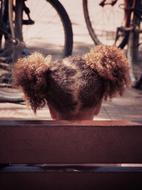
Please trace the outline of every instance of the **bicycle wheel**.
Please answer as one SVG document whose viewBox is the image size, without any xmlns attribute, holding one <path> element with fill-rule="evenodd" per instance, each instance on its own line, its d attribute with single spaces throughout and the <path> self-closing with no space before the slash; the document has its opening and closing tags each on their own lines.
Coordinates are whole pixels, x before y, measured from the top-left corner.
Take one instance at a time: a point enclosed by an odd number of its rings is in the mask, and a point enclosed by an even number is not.
<svg viewBox="0 0 142 190">
<path fill-rule="evenodd" d="M 23 41 L 22 25 L 23 10 L 23 0 L 19 1 L 20 0 L 15 0 L 15 12 L 14 10 L 15 14 L 15 20 L 14 18 L 15 27 L 15 38 L 21 41 Z"/>
<path fill-rule="evenodd" d="M 8 42 L 8 47 L 9 49 L 11 44 L 17 39 L 21 40 L 22 36 L 22 29 L 21 24 L 22 19 L 21 18 L 22 8 L 19 2 L 21 2 L 22 1 L 14 0 L 1 0 L 1 10 L 0 8 L 1 18 L 0 22 L 1 30 L 1 35 L 0 37 L 2 41 L 2 37 L 4 37 L 3 43 L 3 46 L 1 42 L 1 46 L 2 46 L 5 48 L 7 48 L 7 44 Z"/>
<path fill-rule="evenodd" d="M 41 51 L 42 53 L 56 55 L 58 58 L 68 56 L 72 54 L 73 40 L 73 35 L 71 22 L 68 15 L 66 11 L 62 5 L 58 0 L 28 0 L 27 2 L 26 0 L 26 5 L 30 10 L 30 15 L 31 19 L 35 22 L 33 25 L 23 25 L 23 39 L 26 45 L 30 50 L 31 52 L 34 51 Z M 27 19 L 27 15 L 23 12 L 23 19 L 25 20 Z"/>
<path fill-rule="evenodd" d="M 3 53 L 3 50 L 6 46 L 6 41 L 9 41 L 10 39 L 10 28 L 8 20 L 9 15 L 8 17 L 8 0 L 1 0 L 0 3 L 1 4 L 0 7 L 0 46 Z"/>
<path fill-rule="evenodd" d="M 2 20 L 3 10 L 2 12 L 3 8 L 3 3 L 4 2 L 0 1 L 0 50 L 2 47 L 2 39 L 3 33 L 1 29 L 2 29 Z"/>
<path fill-rule="evenodd" d="M 0 56 L 3 57 L 2 61 L 10 62 L 13 56 L 13 52 L 14 50 L 13 46 L 14 46 L 15 35 L 13 21 L 14 23 L 13 10 L 13 0 L 1 0 L 1 7 L 0 12 L 1 16 L 0 27 L 1 30 L 0 35 L 0 48 L 1 46 Z"/>
<path fill-rule="evenodd" d="M 112 45 L 116 44 L 115 45 L 121 48 L 124 48 L 128 41 L 128 38 L 129 32 L 124 29 L 121 26 L 125 25 L 124 20 L 124 13 L 125 13 L 124 9 L 124 5 L 122 5 L 123 1 L 124 0 L 119 0 L 114 6 L 108 5 L 102 7 L 98 4 L 102 1 L 100 0 L 83 0 L 83 8 L 86 25 L 89 33 L 92 39 L 96 45 L 101 44 Z M 127 25 L 129 24 L 131 23 L 127 23 Z"/>
</svg>

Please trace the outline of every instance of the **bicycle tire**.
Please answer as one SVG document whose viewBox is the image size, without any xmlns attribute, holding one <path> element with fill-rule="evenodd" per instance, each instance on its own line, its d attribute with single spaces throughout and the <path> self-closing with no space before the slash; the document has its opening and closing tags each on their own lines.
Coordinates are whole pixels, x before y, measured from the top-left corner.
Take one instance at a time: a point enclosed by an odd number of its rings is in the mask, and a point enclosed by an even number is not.
<svg viewBox="0 0 142 190">
<path fill-rule="evenodd" d="M 6 46 L 6 41 L 10 40 L 9 39 L 10 34 L 11 36 L 10 31 L 10 26 L 8 29 L 7 19 L 8 21 L 8 0 L 7 1 L 1 0 L 1 4 L 0 11 L 1 16 L 0 17 L 1 17 L 0 20 L 0 42 L 1 40 L 0 45 L 1 43 L 0 48 L 4 49 L 7 45 Z M 3 36 L 4 38 L 3 43 L 2 40 Z M 3 53 L 3 50 L 2 51 Z"/>
<path fill-rule="evenodd" d="M 1 21 L 0 25 L 1 31 L 0 38 L 1 42 L 0 46 L 2 51 L 1 52 L 1 56 L 8 56 L 9 53 L 7 52 L 10 52 L 10 47 L 12 50 L 11 46 L 13 42 L 14 38 L 15 40 L 15 35 L 13 21 L 13 16 L 12 11 L 13 13 L 12 1 L 6 0 L 1 0 L 1 11 L 0 9 L 1 15 Z"/>
<path fill-rule="evenodd" d="M 88 1 L 89 0 L 84 0 L 82 1 L 83 5 L 83 10 L 85 21 L 89 34 L 93 41 L 95 45 L 103 44 L 102 40 L 101 42 L 100 40 L 96 33 L 91 21 L 89 14 Z M 124 48 L 128 42 L 129 34 L 129 32 L 127 31 L 125 31 L 125 34 L 121 40 L 121 41 L 117 46 L 120 48 Z M 127 26 L 127 28 L 129 24 L 130 26 L 130 23 L 126 23 L 128 24 Z"/>
<path fill-rule="evenodd" d="M 2 39 L 3 33 L 1 29 L 2 29 L 2 19 L 3 11 L 2 13 L 3 7 L 2 9 L 3 5 L 3 2 L 1 0 L 0 9 L 0 50 L 2 47 Z"/>
<path fill-rule="evenodd" d="M 17 0 L 15 1 L 15 5 L 13 3 L 13 5 L 11 4 L 11 7 L 9 7 L 10 3 L 7 8 L 8 10 L 5 9 L 4 4 L 3 7 L 0 9 L 3 9 L 4 15 L 6 11 L 8 11 L 7 15 L 7 19 L 9 30 L 8 32 L 8 30 L 4 30 L 1 22 L 1 25 L 0 25 L 2 29 L 2 32 L 0 37 L 1 39 L 3 35 L 5 36 L 9 36 L 9 40 L 13 40 L 20 39 L 18 40 L 22 41 L 22 25 L 21 21 L 22 15 L 21 17 L 22 13 L 22 7 L 20 2 L 22 2 Z M 15 9 L 13 12 L 13 8 L 12 6 L 16 6 L 15 7 Z M 6 44 L 6 39 L 4 43 Z M 14 2 L 10 2 L 12 3 Z"/>
<path fill-rule="evenodd" d="M 61 3 L 57 0 L 45 0 L 48 2 L 55 8 L 62 22 L 64 28 L 65 36 L 64 52 L 64 57 L 69 56 L 72 54 L 73 44 L 73 34 L 72 25 L 69 17 L 65 9 Z"/>
<path fill-rule="evenodd" d="M 15 25 L 15 38 L 19 40 L 19 41 L 23 41 L 22 25 L 22 21 L 23 9 L 23 1 L 16 0 L 15 3 L 16 1 L 15 6 L 15 21 L 14 19 Z"/>
<path fill-rule="evenodd" d="M 65 9 L 61 3 L 57 0 L 46 0 L 56 11 L 58 15 L 59 16 L 63 26 L 65 39 L 64 40 L 64 46 L 63 53 L 63 57 L 70 56 L 72 54 L 73 44 L 73 34 L 72 25 L 69 17 Z M 19 0 L 16 1 L 15 18 L 16 16 L 15 22 L 15 26 L 16 38 L 17 38 L 22 41 L 24 41 L 24 35 L 22 31 L 22 2 L 21 4 Z"/>
</svg>

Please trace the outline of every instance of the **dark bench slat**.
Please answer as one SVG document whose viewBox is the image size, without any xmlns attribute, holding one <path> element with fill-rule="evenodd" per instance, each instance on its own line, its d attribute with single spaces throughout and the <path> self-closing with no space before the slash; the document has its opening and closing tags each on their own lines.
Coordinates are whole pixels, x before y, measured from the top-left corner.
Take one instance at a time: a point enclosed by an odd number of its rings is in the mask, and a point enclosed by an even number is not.
<svg viewBox="0 0 142 190">
<path fill-rule="evenodd" d="M 0 189 L 3 190 L 12 190 L 10 189 L 19 190 L 124 190 L 131 190 L 129 189 L 136 190 L 141 190 L 142 188 L 142 177 L 141 173 L 100 173 L 95 174 L 93 173 L 65 173 L 67 172 L 61 173 L 54 172 L 52 173 L 4 173 L 0 174 Z"/>
<path fill-rule="evenodd" d="M 123 189 L 127 190 L 131 189 L 142 190 L 142 140 L 141 136 L 142 132 L 142 128 L 141 124 L 123 121 L 95 122 L 86 121 L 80 122 L 50 121 L 15 120 L 0 120 L 0 189 L 5 190 L 9 190 L 13 189 L 18 190 L 48 190 L 46 189 L 56 190 L 119 190 Z M 22 164 L 31 164 L 27 166 Z"/>
<path fill-rule="evenodd" d="M 2 121 L 0 125 L 0 163 L 59 163 L 63 164 L 86 163 L 142 163 L 142 129 L 141 125 L 133 123 L 133 124 L 120 126 L 114 125 L 109 125 L 109 122 L 103 126 L 98 125 L 94 123 L 90 126 L 90 122 L 85 128 L 85 121 L 82 124 L 75 122 L 71 128 L 71 123 L 63 122 L 59 122 L 59 127 L 57 121 L 38 121 L 34 121 L 32 124 L 32 121 L 23 121 L 23 123 L 20 121 L 15 121 L 15 127 L 11 121 L 7 122 Z M 19 125 L 22 123 L 21 128 Z M 61 127 L 62 123 L 65 124 Z"/>
</svg>

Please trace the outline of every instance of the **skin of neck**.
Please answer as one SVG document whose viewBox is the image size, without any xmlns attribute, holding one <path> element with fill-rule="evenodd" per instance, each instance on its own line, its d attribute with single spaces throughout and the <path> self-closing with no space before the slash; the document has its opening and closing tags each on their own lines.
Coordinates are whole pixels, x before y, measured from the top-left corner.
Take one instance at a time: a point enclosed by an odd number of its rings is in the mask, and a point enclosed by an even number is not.
<svg viewBox="0 0 142 190">
<path fill-rule="evenodd" d="M 93 120 L 94 116 L 98 114 L 101 108 L 101 103 L 100 103 L 95 106 L 96 107 L 85 109 L 87 110 L 82 110 L 84 111 L 80 110 L 77 114 L 73 115 L 75 114 L 62 114 L 57 111 L 52 107 L 54 106 L 48 105 L 52 119 L 55 120 Z"/>
</svg>

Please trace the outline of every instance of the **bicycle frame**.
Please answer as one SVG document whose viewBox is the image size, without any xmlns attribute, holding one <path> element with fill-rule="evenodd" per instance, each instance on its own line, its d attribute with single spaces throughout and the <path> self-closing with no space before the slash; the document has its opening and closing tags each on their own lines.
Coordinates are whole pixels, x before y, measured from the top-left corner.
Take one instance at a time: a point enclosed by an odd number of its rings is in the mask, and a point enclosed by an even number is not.
<svg viewBox="0 0 142 190">
<path fill-rule="evenodd" d="M 119 37 L 119 32 L 122 33 L 126 33 L 123 35 L 127 35 L 126 45 L 128 43 L 129 35 L 129 34 L 132 30 L 132 32 L 138 32 L 139 34 L 140 28 L 140 24 L 142 12 L 142 10 L 137 8 L 140 6 L 140 1 L 138 0 L 128 1 L 130 0 L 124 0 L 124 8 L 123 6 L 124 12 L 124 25 L 122 27 L 118 27 L 116 33 L 116 35 L 115 44 L 116 42 Z M 120 5 L 121 9 L 122 8 L 121 6 L 123 5 Z"/>
</svg>

